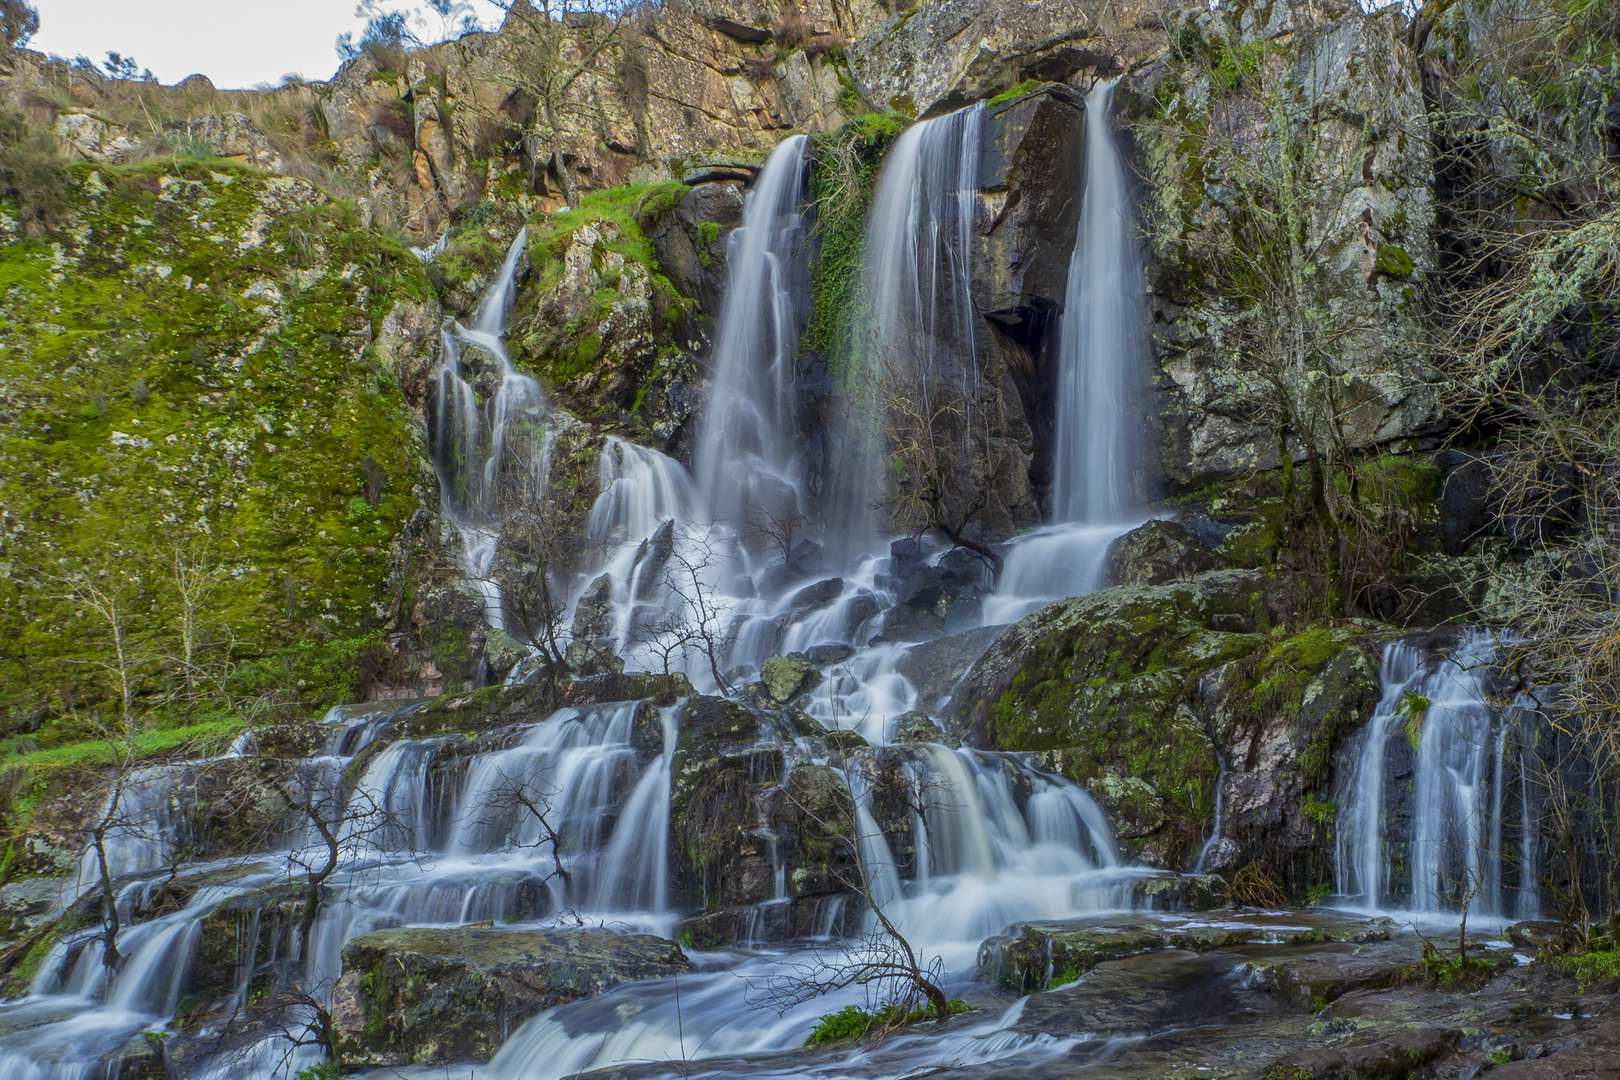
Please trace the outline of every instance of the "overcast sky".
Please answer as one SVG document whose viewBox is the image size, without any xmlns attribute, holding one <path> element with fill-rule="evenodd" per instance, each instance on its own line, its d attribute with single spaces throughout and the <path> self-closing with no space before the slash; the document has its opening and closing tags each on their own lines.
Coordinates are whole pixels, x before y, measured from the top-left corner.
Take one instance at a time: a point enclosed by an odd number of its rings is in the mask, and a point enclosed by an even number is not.
<svg viewBox="0 0 1620 1080">
<path fill-rule="evenodd" d="M 220 88 L 240 88 L 278 81 L 288 73 L 315 80 L 331 77 L 339 63 L 334 43 L 338 35 L 349 30 L 358 38 L 365 21 L 356 15 L 356 0 L 30 0 L 40 13 L 40 30 L 28 47 L 70 58 L 84 54 L 100 65 L 109 50 L 134 58 L 142 68 L 149 68 L 162 83 L 171 84 L 196 71 L 205 74 Z M 501 13 L 491 0 L 465 0 L 487 27 L 497 24 Z M 420 32 L 435 34 L 441 32 L 441 20 L 434 14 Z M 388 0 L 389 7 L 421 7 L 410 0 Z"/>
</svg>

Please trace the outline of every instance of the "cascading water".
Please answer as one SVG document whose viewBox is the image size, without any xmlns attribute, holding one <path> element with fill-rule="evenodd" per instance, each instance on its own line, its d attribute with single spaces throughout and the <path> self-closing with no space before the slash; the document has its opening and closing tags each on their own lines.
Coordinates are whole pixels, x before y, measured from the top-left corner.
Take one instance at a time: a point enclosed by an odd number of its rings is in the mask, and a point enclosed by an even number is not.
<svg viewBox="0 0 1620 1080">
<path fill-rule="evenodd" d="M 883 164 L 866 233 L 865 302 L 870 321 L 857 342 L 850 375 L 845 379 L 842 457 L 836 487 L 825 508 L 828 547 L 847 558 L 868 549 L 878 535 L 873 505 L 884 497 L 880 465 L 883 420 L 879 402 L 897 396 L 910 400 L 916 416 L 933 419 L 940 379 L 960 380 L 961 400 L 970 401 L 977 376 L 977 316 L 971 294 L 971 236 L 974 222 L 983 108 L 977 105 L 911 126 L 898 139 Z M 973 417 L 956 416 L 958 432 L 933 431 L 936 436 L 966 438 Z"/>
<path fill-rule="evenodd" d="M 1053 500 L 1056 521 L 1099 525 L 1122 522 L 1141 500 L 1132 490 L 1132 474 L 1137 464 L 1131 417 L 1138 404 L 1133 393 L 1147 349 L 1143 319 L 1145 290 L 1127 173 L 1108 119 L 1116 84 L 1102 81 L 1087 95 L 1086 188 L 1075 246 L 1071 258 L 1061 331 Z"/>
<path fill-rule="evenodd" d="M 856 805 L 855 832 L 868 891 L 918 950 L 941 958 L 947 987 L 960 988 L 971 982 L 979 942 L 1014 921 L 1055 918 L 1124 906 L 1126 890 L 1110 830 L 1097 805 L 1075 786 L 1000 755 L 922 745 L 905 751 L 914 769 L 919 811 L 914 826 L 918 856 L 907 881 L 870 807 L 870 793 L 858 766 L 845 771 Z M 758 990 L 792 971 L 804 955 L 759 953 L 729 969 L 625 986 L 604 997 L 551 1010 L 522 1025 L 494 1058 L 487 1072 L 497 1080 L 552 1080 L 622 1061 L 671 1062 L 670 1074 L 683 1074 L 689 1060 L 796 1049 L 818 1017 L 848 1004 L 865 1004 L 865 989 L 853 986 L 782 1011 L 748 1006 Z M 916 1047 L 925 1060 L 1018 1055 L 1033 1062 L 1061 1055 L 1072 1044 L 1010 1035 L 1015 1012 L 975 1025 L 940 1044 Z"/>
<path fill-rule="evenodd" d="M 715 404 L 699 443 L 696 480 L 672 458 L 616 438 L 607 440 L 588 534 L 600 562 L 581 579 L 575 601 L 608 576 L 607 627 L 596 627 L 632 670 L 683 667 L 702 690 L 749 678 L 769 655 L 826 648 L 841 657 L 805 706 L 825 728 L 859 731 L 874 746 L 890 742 L 899 716 L 924 704 L 896 667 L 907 644 L 868 645 L 893 598 L 889 559 L 875 554 L 870 461 L 859 461 L 809 525 L 829 541 L 823 554 L 780 525 L 808 511 L 791 383 L 802 293 L 804 139 L 781 146 L 762 172 L 730 249 L 732 281 L 716 344 Z M 310 988 L 330 987 L 341 971 L 343 945 L 357 935 L 395 925 L 456 925 L 491 920 L 545 923 L 564 911 L 668 934 L 670 802 L 678 709 L 626 703 L 563 710 L 472 753 L 458 737 L 393 738 L 420 704 L 335 709 L 325 751 L 301 764 L 301 782 L 338 826 L 345 852 L 308 939 L 254 910 L 239 948 L 249 972 L 262 942 Z M 873 897 L 922 954 L 940 957 L 943 983 L 956 990 L 972 979 L 979 942 L 1017 920 L 1061 918 L 1126 905 L 1130 885 L 1103 813 L 1079 787 L 1012 756 L 913 744 L 886 748 L 915 788 L 905 866 L 890 847 L 859 756 L 837 759 L 853 801 L 855 845 Z M 886 358 L 926 396 L 937 378 L 976 378 L 976 322 L 968 267 L 982 110 L 975 108 L 911 127 L 884 172 L 868 240 L 874 331 L 862 355 Z M 750 987 L 792 970 L 806 954 L 794 949 L 711 956 L 709 969 L 679 979 L 625 984 L 599 997 L 546 1011 L 514 1032 L 487 1075 L 537 1080 L 629 1058 L 670 1060 L 797 1048 L 817 1016 L 866 999 L 856 986 L 778 1013 L 758 1008 Z M 428 413 L 445 514 L 463 534 L 469 577 L 484 587 L 490 625 L 503 625 L 500 593 L 489 580 L 506 499 L 544 482 L 544 400 L 538 384 L 514 369 L 500 342 L 524 240 L 520 233 L 471 326 L 449 325 Z M 321 860 L 322 828 L 295 830 L 240 877 L 196 890 L 189 905 L 163 918 L 126 921 L 111 978 L 93 944 L 64 945 L 48 960 L 34 996 L 11 1008 L 82 1013 L 107 1032 L 66 1070 L 46 1055 L 83 1017 L 32 1027 L 26 1039 L 0 1038 L 0 1064 L 21 1075 L 79 1080 L 133 1034 L 171 1019 L 203 919 Z M 934 1052 L 953 1062 L 1058 1059 L 1074 1042 L 1016 1033 L 1017 1007 L 955 1031 L 929 1049 L 909 1034 L 891 1039 L 874 1075 L 898 1075 Z M 321 1057 L 278 1036 L 218 1057 L 206 1076 L 287 1077 Z M 828 938 L 862 917 L 858 898 L 838 894 L 815 911 L 822 949 L 861 948 Z M 825 744 L 806 736 L 771 744 L 786 764 L 823 762 Z M 781 837 L 771 837 L 774 906 L 792 903 Z M 129 912 L 156 855 L 132 850 Z M 883 371 L 853 389 L 872 404 Z M 766 530 L 747 516 L 769 501 Z M 856 423 L 855 449 L 875 430 Z"/>
<path fill-rule="evenodd" d="M 1395 642 L 1384 649 L 1380 701 L 1363 732 L 1355 761 L 1342 790 L 1336 845 L 1339 893 L 1349 905 L 1363 909 L 1437 913 L 1458 910 L 1466 902 L 1472 914 L 1501 918 L 1530 918 L 1537 910 L 1532 762 L 1519 734 L 1518 711 L 1499 708 L 1489 701 L 1484 679 L 1498 645 L 1488 634 L 1470 633 L 1446 656 L 1430 656 L 1407 643 Z"/>
<path fill-rule="evenodd" d="M 777 146 L 748 197 L 743 223 L 728 239 L 729 282 L 715 340 L 712 387 L 703 432 L 693 463 L 698 486 L 711 520 L 754 530 L 801 516 L 802 460 L 797 430 L 794 362 L 799 338 L 801 297 L 805 296 L 802 211 L 807 170 L 807 136 L 793 136 Z"/>
<path fill-rule="evenodd" d="M 531 499 L 544 490 L 550 441 L 543 424 L 546 397 L 537 381 L 515 369 L 502 341 L 515 293 L 515 277 L 526 243 L 526 228 L 513 239 L 499 272 L 486 291 L 470 328 L 456 322 L 447 323 L 441 334 L 441 361 L 433 379 L 427 410 L 432 457 L 441 481 L 441 510 L 461 535 L 463 571 L 483 595 L 486 621 L 493 628 L 504 628 L 505 620 L 500 590 L 492 574 L 505 499 Z M 474 369 L 466 359 L 469 349 L 494 359 L 494 370 Z M 494 382 L 487 406 L 480 407 L 476 383 Z"/>
<path fill-rule="evenodd" d="M 1139 463 L 1136 387 L 1144 373 L 1148 352 L 1144 323 L 1144 282 L 1129 181 L 1108 117 L 1115 83 L 1099 82 L 1086 97 L 1085 192 L 1069 270 L 1061 327 L 1053 493 L 1053 524 L 1013 542 L 996 595 L 985 602 L 986 622 L 1012 622 L 1054 598 L 1083 594 L 1099 587 L 1110 543 L 1141 520 L 1132 515 L 1143 500 L 1132 479 Z"/>
</svg>

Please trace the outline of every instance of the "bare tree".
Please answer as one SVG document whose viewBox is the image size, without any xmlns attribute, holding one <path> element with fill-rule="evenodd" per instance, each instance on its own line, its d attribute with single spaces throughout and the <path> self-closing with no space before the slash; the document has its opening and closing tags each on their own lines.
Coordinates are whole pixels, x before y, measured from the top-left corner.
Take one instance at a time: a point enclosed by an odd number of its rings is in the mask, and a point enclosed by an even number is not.
<svg viewBox="0 0 1620 1080">
<path fill-rule="evenodd" d="M 188 691 L 195 689 L 198 675 L 198 661 L 212 598 L 227 576 L 228 570 L 216 557 L 209 544 L 194 537 L 179 537 L 172 540 L 170 555 L 170 581 L 174 597 L 180 650 L 179 657 Z"/>
<path fill-rule="evenodd" d="M 728 638 L 725 627 L 733 612 L 712 581 L 715 569 L 721 562 L 720 541 L 708 533 L 684 535 L 675 543 L 674 531 L 680 526 L 671 522 L 669 551 L 652 556 L 658 564 L 654 572 L 638 578 L 638 596 L 632 598 L 631 640 L 660 660 L 666 677 L 695 658 L 706 666 L 721 693 L 730 693 L 733 688 L 725 673 Z"/>
<path fill-rule="evenodd" d="M 553 868 L 546 878 L 555 877 L 562 883 L 565 904 L 573 899 L 573 877 L 564 860 L 564 841 L 551 820 L 551 800 L 556 791 L 537 778 L 510 775 L 502 771 L 497 777 L 493 786 L 480 801 L 477 824 L 490 835 L 503 837 L 509 842 L 516 842 L 526 821 L 533 824 L 535 837 L 528 845 L 549 848 Z"/>
<path fill-rule="evenodd" d="M 566 134 L 570 131 L 595 132 L 604 117 L 594 89 L 622 89 L 627 81 L 636 83 L 642 97 L 646 96 L 646 74 L 634 62 L 633 38 L 648 22 L 646 4 L 633 0 L 493 0 L 505 13 L 502 47 L 497 55 L 501 78 L 515 89 L 498 115 L 488 118 L 499 124 L 510 124 L 516 114 L 532 110 L 532 123 L 522 137 L 531 165 L 552 175 L 569 206 L 577 206 L 578 196 Z"/>
<path fill-rule="evenodd" d="M 105 559 L 82 566 L 42 572 L 39 576 L 55 591 L 57 599 L 79 606 L 81 614 L 92 616 L 103 634 L 108 656 L 68 661 L 98 667 L 111 678 L 120 709 L 124 742 L 132 749 L 140 729 L 141 715 L 136 703 L 142 681 L 161 654 L 155 646 L 153 631 L 140 619 L 146 608 L 147 595 L 141 575 L 120 559 Z"/>
<path fill-rule="evenodd" d="M 873 876 L 886 868 L 871 866 L 861 860 L 855 873 L 837 873 L 840 884 L 863 900 L 874 920 L 856 941 L 842 943 L 836 949 L 812 950 L 809 959 L 793 964 L 788 973 L 771 978 L 760 987 L 767 1002 L 781 1011 L 850 986 L 868 987 L 877 1000 L 890 1006 L 888 1023 L 896 1025 L 910 1021 L 919 1005 L 925 1005 L 937 1020 L 947 1020 L 954 1009 L 942 986 L 944 960 L 919 953 L 885 910 L 886 898 Z M 798 812 L 822 828 L 858 838 L 860 823 L 853 794 L 846 803 L 847 815 L 833 821 L 789 795 Z M 918 814 L 943 807 L 950 794 L 941 784 L 913 784 L 906 797 Z"/>
</svg>

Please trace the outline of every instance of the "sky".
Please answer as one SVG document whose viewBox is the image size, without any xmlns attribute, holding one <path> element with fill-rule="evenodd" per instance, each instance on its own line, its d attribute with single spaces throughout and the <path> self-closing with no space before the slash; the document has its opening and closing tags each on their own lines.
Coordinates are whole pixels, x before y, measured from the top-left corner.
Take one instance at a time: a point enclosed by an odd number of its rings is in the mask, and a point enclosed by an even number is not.
<svg viewBox="0 0 1620 1080">
<path fill-rule="evenodd" d="M 27 47 L 69 58 L 84 54 L 100 66 L 109 50 L 131 57 L 167 85 L 200 71 L 222 89 L 278 83 L 287 73 L 318 81 L 330 77 L 340 65 L 334 40 L 346 30 L 358 38 L 367 20 L 356 12 L 357 0 L 29 0 L 40 13 L 40 30 Z M 494 0 L 463 0 L 464 6 L 487 26 L 497 25 L 501 13 Z M 417 32 L 426 37 L 442 37 L 446 27 L 438 15 L 420 15 Z M 413 0 L 381 0 L 380 8 L 421 9 Z"/>
</svg>

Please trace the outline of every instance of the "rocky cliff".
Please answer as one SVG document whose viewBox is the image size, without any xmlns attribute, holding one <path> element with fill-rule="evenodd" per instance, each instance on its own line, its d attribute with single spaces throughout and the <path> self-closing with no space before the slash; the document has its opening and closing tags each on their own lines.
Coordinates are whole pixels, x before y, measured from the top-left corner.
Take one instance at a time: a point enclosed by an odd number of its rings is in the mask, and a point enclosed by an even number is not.
<svg viewBox="0 0 1620 1080">
<path fill-rule="evenodd" d="M 1374 11 L 1319 2 L 1169 6 L 963 0 L 786 5 L 674 0 L 653 12 L 554 20 L 518 3 L 500 28 L 421 48 L 371 47 L 328 82 L 246 92 L 130 83 L 18 49 L 0 59 L 0 761 L 11 877 L 67 872 L 90 799 L 132 762 L 222 751 L 249 726 L 269 767 L 200 801 L 289 814 L 288 762 L 318 756 L 311 719 L 334 703 L 435 699 L 378 716 L 369 754 L 440 736 L 421 768 L 445 791 L 551 711 L 641 697 L 618 779 L 669 756 L 669 882 L 689 945 L 833 932 L 861 865 L 857 799 L 895 858 L 896 887 L 927 878 L 913 778 L 963 756 L 1022 813 L 1044 782 L 1069 781 L 1100 806 L 1124 859 L 1152 869 L 1244 874 L 1254 903 L 1321 898 L 1341 868 L 1333 840 L 1358 736 L 1379 705 L 1388 644 L 1451 621 L 1488 622 L 1507 633 L 1496 696 L 1543 724 L 1537 764 L 1600 795 L 1558 822 L 1565 864 L 1538 871 L 1568 906 L 1612 907 L 1614 872 L 1595 855 L 1614 820 L 1603 724 L 1574 734 L 1549 716 L 1611 716 L 1615 639 L 1600 602 L 1614 591 L 1615 163 L 1620 141 L 1612 24 L 1565 12 L 1539 48 L 1495 5 Z M 893 146 L 917 123 L 983 104 L 960 262 L 972 335 L 914 386 L 952 388 L 916 432 L 876 432 L 897 545 L 860 584 L 793 518 L 740 541 L 773 568 L 747 580 L 744 600 L 777 603 L 760 664 L 721 662 L 741 630 L 705 631 L 704 695 L 612 656 L 616 603 L 630 638 L 649 625 L 642 577 L 623 589 L 592 559 L 629 541 L 636 575 L 655 575 L 677 558 L 668 505 L 642 544 L 596 513 L 645 448 L 690 465 L 711 398 L 712 350 L 747 202 L 768 156 L 789 134 L 808 134 L 804 303 L 787 329 L 806 494 L 829 515 L 848 443 L 837 424 L 859 396 L 859 339 L 873 320 L 863 272 L 870 205 Z M 1100 589 L 983 627 L 1018 534 L 1051 519 L 1058 342 L 1086 185 L 1085 146 L 1105 133 L 1122 145 L 1133 178 L 1151 350 L 1133 420 L 1155 437 L 1135 476 L 1155 519 L 1115 540 Z M 550 526 L 469 570 L 469 521 L 453 520 L 460 449 L 443 450 L 444 328 L 473 324 L 515 236 L 526 230 L 503 339 L 511 362 L 547 396 L 546 440 L 530 465 Z M 885 744 L 809 716 L 810 697 L 856 681 L 854 651 L 919 643 L 888 671 L 916 692 Z M 377 1061 L 400 1061 L 411 1009 L 446 1014 L 431 996 L 379 1011 L 350 971 L 349 1038 Z M 490 619 L 489 590 L 540 581 L 568 596 L 546 625 L 583 646 L 551 656 L 532 619 Z M 486 347 L 448 365 L 479 404 L 494 400 L 508 368 Z M 11 970 L 55 945 L 19 915 Z M 1085 93 L 1101 78 L 1119 80 L 1109 114 L 1088 112 Z M 680 952 L 654 942 L 647 973 L 683 968 Z M 1029 766 L 985 766 L 973 753 L 1029 755 Z M 1438 656 L 1456 643 L 1446 631 L 1419 639 Z M 657 725 L 687 699 L 667 747 Z M 512 1017 L 540 1007 L 513 990 Z"/>
</svg>

